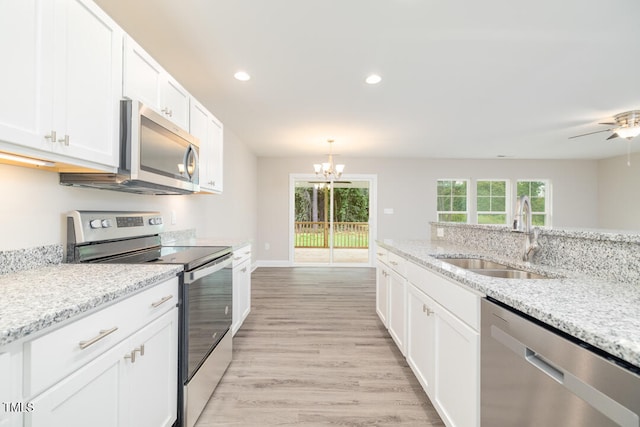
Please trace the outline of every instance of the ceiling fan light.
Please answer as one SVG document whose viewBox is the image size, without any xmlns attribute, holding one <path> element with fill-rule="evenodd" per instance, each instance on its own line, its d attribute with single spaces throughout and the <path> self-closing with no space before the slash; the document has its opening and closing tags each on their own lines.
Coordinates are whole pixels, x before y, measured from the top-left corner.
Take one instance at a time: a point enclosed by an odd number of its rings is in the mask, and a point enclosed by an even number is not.
<svg viewBox="0 0 640 427">
<path fill-rule="evenodd" d="M 639 135 L 640 133 L 640 125 L 636 126 L 623 127 L 618 129 L 617 128 L 616 133 L 617 135 L 622 138 L 631 139 Z"/>
</svg>

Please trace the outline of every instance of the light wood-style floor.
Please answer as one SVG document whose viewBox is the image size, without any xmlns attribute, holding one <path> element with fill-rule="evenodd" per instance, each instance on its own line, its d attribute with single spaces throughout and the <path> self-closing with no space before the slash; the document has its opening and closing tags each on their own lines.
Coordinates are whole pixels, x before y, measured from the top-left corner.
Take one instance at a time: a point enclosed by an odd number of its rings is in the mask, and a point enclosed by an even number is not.
<svg viewBox="0 0 640 427">
<path fill-rule="evenodd" d="M 234 359 L 195 427 L 235 426 L 444 426 L 439 417 L 375 313 L 375 270 L 371 268 L 299 268 L 259 268 L 252 275 L 252 311 L 234 338 Z"/>
</svg>

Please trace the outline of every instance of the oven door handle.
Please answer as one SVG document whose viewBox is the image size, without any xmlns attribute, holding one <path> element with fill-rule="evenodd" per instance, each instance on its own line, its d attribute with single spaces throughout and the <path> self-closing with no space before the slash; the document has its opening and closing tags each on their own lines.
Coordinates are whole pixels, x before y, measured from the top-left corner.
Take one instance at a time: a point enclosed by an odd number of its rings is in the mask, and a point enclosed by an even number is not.
<svg viewBox="0 0 640 427">
<path fill-rule="evenodd" d="M 213 265 L 199 269 L 197 269 L 191 272 L 185 272 L 184 284 L 189 284 L 218 271 L 232 264 L 232 258 L 229 256 L 226 260 L 220 261 Z"/>
</svg>

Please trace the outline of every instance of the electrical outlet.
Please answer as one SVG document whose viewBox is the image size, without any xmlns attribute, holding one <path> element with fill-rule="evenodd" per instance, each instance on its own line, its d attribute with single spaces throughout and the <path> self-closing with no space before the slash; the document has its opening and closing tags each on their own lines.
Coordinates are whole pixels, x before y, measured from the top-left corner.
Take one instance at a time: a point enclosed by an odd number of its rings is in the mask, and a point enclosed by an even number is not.
<svg viewBox="0 0 640 427">
<path fill-rule="evenodd" d="M 437 237 L 444 237 L 444 229 L 441 227 L 437 227 L 436 230 Z"/>
<path fill-rule="evenodd" d="M 265 250 L 269 250 L 270 249 L 270 245 L 269 243 L 265 243 L 264 246 Z"/>
<path fill-rule="evenodd" d="M 171 224 L 173 225 L 177 224 L 177 218 L 176 211 L 171 210 Z"/>
</svg>

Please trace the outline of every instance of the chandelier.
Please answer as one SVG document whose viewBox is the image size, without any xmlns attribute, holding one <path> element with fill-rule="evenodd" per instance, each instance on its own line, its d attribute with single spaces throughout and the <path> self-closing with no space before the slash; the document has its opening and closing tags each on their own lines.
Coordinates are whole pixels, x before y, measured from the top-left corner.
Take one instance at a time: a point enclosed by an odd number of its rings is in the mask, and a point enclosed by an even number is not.
<svg viewBox="0 0 640 427">
<path fill-rule="evenodd" d="M 320 164 L 314 164 L 314 169 L 317 176 L 322 175 L 327 180 L 339 179 L 343 172 L 345 165 L 343 164 L 339 164 L 335 165 L 333 159 L 332 149 L 333 139 L 330 139 L 327 141 L 330 145 L 330 151 L 328 161 Z"/>
</svg>

